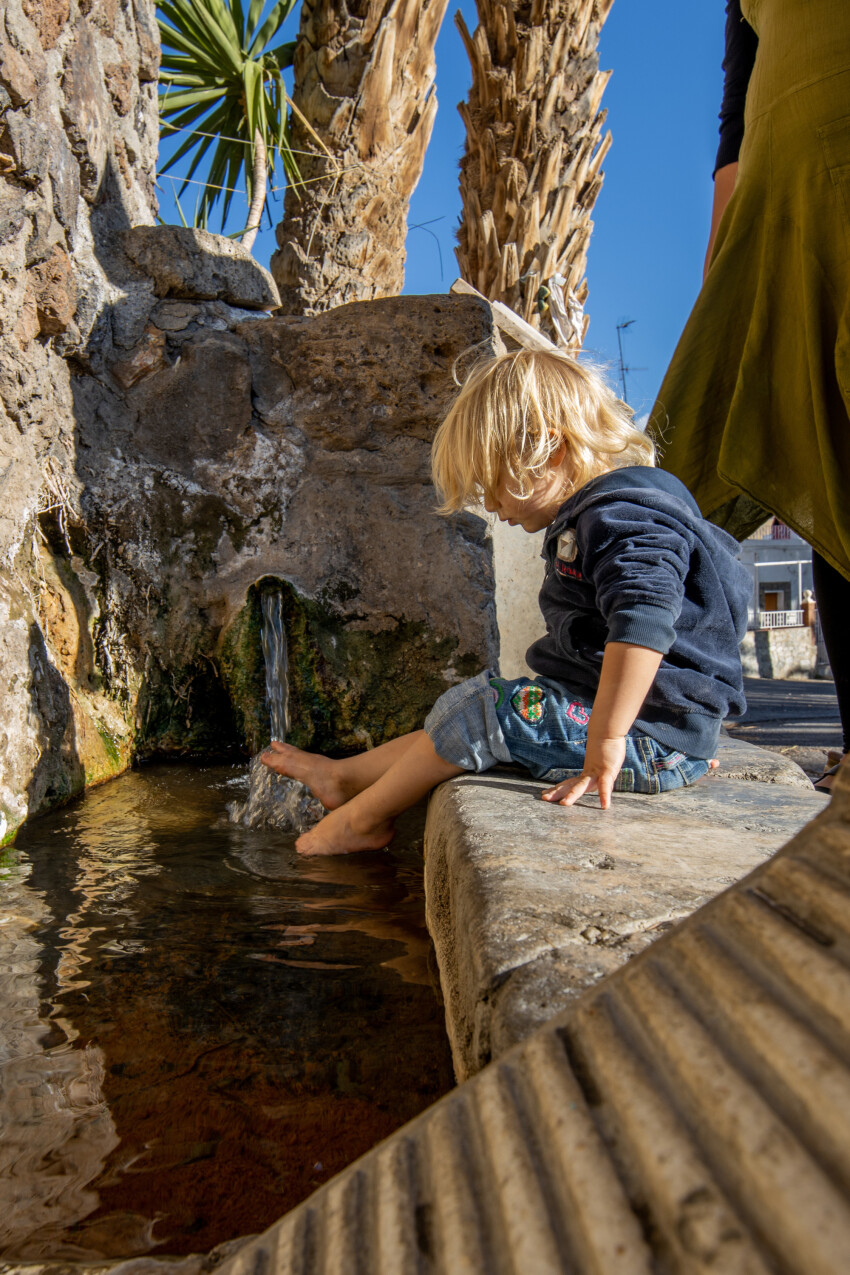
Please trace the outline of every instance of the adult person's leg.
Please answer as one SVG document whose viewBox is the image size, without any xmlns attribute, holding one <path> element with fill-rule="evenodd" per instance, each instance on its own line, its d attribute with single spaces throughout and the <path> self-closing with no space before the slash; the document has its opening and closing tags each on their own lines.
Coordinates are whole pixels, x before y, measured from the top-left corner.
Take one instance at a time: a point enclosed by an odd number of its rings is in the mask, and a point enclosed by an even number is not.
<svg viewBox="0 0 850 1275">
<path fill-rule="evenodd" d="M 834 680 L 843 734 L 843 752 L 850 753 L 850 581 L 813 550 L 812 557 L 814 589 L 821 629 Z M 832 776 L 828 772 L 816 785 L 821 791 L 829 791 Z"/>
</svg>

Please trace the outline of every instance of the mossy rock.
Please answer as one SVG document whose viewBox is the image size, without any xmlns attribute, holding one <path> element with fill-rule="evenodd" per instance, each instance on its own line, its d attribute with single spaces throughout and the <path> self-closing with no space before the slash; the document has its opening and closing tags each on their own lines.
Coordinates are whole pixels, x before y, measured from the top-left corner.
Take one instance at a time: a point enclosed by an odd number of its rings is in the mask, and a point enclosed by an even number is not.
<svg viewBox="0 0 850 1275">
<path fill-rule="evenodd" d="M 284 592 L 284 621 L 288 650 L 290 727 L 288 739 L 297 746 L 332 754 L 358 751 L 420 728 L 435 699 L 448 688 L 444 670 L 451 664 L 459 677 L 471 676 L 480 670 L 480 659 L 472 654 L 458 655 L 456 639 L 434 637 L 424 625 L 400 621 L 388 630 L 372 631 L 341 614 L 338 599 L 306 599 L 286 582 L 267 577 L 250 590 L 245 605 L 224 635 L 220 663 L 222 679 L 230 695 L 235 719 L 252 753 L 267 744 L 270 732 L 262 642 L 262 593 L 276 589 Z"/>
<path fill-rule="evenodd" d="M 4 807 L 0 805 L 0 867 L 8 867 L 11 863 L 2 852 L 3 848 L 11 846 L 18 832 L 24 821 L 20 818 L 14 815 Z"/>
<path fill-rule="evenodd" d="M 200 657 L 176 670 L 167 672 L 155 667 L 148 672 L 140 694 L 138 717 L 141 724 L 135 743 L 137 756 L 144 758 L 162 754 L 185 756 L 227 756 L 246 752 L 244 735 L 235 718 L 228 693 L 214 661 Z"/>
</svg>

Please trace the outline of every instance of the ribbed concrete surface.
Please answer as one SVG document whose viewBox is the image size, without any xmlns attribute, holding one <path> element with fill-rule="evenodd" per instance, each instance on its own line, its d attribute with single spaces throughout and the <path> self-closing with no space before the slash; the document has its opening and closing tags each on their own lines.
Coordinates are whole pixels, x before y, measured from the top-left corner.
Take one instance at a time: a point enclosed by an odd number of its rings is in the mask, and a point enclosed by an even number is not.
<svg viewBox="0 0 850 1275">
<path fill-rule="evenodd" d="M 830 806 L 773 859 L 582 997 L 569 1009 L 344 1172 L 219 1269 L 223 1275 L 546 1275 L 565 1272 L 608 1275 L 680 1272 L 684 1275 L 847 1275 L 850 1262 L 850 769 L 846 766 Z"/>
</svg>

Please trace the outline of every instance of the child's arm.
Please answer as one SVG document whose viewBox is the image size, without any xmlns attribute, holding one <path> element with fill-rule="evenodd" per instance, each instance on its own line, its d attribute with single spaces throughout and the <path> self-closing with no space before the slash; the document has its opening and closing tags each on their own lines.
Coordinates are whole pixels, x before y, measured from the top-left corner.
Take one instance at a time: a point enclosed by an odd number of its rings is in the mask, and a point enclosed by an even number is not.
<svg viewBox="0 0 850 1275">
<path fill-rule="evenodd" d="M 613 641 L 606 644 L 599 685 L 591 713 L 584 766 L 581 776 L 567 780 L 543 793 L 544 800 L 570 806 L 588 791 L 598 791 L 602 808 L 608 808 L 614 783 L 622 766 L 625 755 L 625 737 L 631 728 L 650 689 L 662 659 L 661 652 L 633 644 Z"/>
</svg>

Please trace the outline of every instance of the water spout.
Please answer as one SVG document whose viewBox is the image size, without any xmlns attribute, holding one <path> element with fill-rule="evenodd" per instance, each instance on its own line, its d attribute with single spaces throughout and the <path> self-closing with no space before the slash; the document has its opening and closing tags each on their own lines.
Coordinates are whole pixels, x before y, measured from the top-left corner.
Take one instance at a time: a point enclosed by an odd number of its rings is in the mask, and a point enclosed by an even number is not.
<svg viewBox="0 0 850 1275">
<path fill-rule="evenodd" d="M 313 825 L 326 813 L 324 808 L 303 784 L 295 780 L 278 775 L 263 764 L 259 754 L 252 759 L 249 769 L 249 789 L 247 801 L 230 803 L 228 810 L 231 821 L 250 828 L 270 827 L 282 832 L 297 835 Z M 270 716 L 271 739 L 285 742 L 289 727 L 288 649 L 284 620 L 284 597 L 281 590 L 262 592 L 261 603 L 263 620 L 261 640 L 265 664 L 266 697 Z"/>
<path fill-rule="evenodd" d="M 271 739 L 286 741 L 289 729 L 288 649 L 283 614 L 283 595 L 281 591 L 263 593 L 261 599 L 263 622 L 261 639 L 265 665 L 266 696 L 270 715 Z"/>
</svg>

